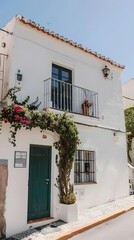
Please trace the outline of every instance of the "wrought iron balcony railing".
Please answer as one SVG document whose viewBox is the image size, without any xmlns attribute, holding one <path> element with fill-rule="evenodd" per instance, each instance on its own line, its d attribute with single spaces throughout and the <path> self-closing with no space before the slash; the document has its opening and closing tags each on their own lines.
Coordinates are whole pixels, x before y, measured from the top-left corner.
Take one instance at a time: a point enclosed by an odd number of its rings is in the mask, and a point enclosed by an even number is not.
<svg viewBox="0 0 134 240">
<path fill-rule="evenodd" d="M 44 108 L 53 108 L 59 110 L 86 115 L 92 117 L 99 117 L 98 108 L 98 94 L 94 92 L 87 89 L 76 86 L 65 82 L 66 81 L 61 81 L 53 78 L 49 78 L 49 79 L 44 80 Z"/>
</svg>

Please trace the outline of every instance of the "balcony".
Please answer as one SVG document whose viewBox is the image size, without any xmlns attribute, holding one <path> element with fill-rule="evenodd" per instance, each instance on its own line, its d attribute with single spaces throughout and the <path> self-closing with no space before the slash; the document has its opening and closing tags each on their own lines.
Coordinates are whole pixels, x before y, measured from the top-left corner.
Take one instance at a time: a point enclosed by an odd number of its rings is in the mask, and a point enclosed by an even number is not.
<svg viewBox="0 0 134 240">
<path fill-rule="evenodd" d="M 68 112 L 80 114 L 92 117 L 97 118 L 99 117 L 98 108 L 98 94 L 94 92 L 84 88 L 81 88 L 77 86 L 64 82 L 66 81 L 61 81 L 53 78 L 49 78 L 49 79 L 44 80 L 44 108 L 51 108 L 62 111 L 68 111 Z"/>
</svg>

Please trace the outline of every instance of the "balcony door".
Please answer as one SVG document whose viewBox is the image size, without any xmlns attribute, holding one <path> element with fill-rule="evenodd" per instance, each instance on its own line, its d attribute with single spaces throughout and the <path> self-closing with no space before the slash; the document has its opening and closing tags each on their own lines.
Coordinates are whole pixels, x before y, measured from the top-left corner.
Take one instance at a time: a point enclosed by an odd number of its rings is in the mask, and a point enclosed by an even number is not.
<svg viewBox="0 0 134 240">
<path fill-rule="evenodd" d="M 72 111 L 72 71 L 66 68 L 64 68 L 55 64 L 52 64 L 52 101 L 52 107 L 57 109 L 62 110 Z"/>
</svg>

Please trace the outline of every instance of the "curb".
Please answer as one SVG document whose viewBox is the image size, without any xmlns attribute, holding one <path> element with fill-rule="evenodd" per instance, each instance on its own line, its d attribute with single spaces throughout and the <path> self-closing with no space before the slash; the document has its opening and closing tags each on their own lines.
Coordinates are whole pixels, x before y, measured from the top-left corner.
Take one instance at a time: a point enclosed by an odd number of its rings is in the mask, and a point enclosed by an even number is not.
<svg viewBox="0 0 134 240">
<path fill-rule="evenodd" d="M 70 238 L 74 237 L 74 236 L 79 234 L 90 229 L 99 225 L 105 222 L 113 219 L 129 211 L 134 209 L 134 205 L 133 207 L 129 207 L 121 210 L 117 212 L 110 215 L 108 215 L 99 220 L 94 221 L 89 223 L 89 224 L 84 225 L 74 229 L 75 230 L 70 230 L 69 232 L 61 233 L 61 237 L 60 235 L 53 239 L 54 240 L 68 240 Z"/>
</svg>

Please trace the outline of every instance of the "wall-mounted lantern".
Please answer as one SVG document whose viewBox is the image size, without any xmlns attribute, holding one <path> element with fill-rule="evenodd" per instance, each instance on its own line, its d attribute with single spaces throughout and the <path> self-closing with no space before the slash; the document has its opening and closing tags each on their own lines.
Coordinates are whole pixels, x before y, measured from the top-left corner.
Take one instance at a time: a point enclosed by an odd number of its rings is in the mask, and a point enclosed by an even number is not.
<svg viewBox="0 0 134 240">
<path fill-rule="evenodd" d="M 2 42 L 1 45 L 4 49 L 6 47 L 6 43 L 4 42 Z"/>
<path fill-rule="evenodd" d="M 110 70 L 106 65 L 102 70 L 104 77 L 107 78 L 108 77 L 110 73 Z"/>
<path fill-rule="evenodd" d="M 21 74 L 20 70 L 18 70 L 17 75 L 17 81 L 21 82 L 22 80 L 22 72 Z"/>
</svg>

